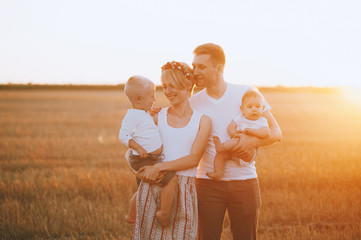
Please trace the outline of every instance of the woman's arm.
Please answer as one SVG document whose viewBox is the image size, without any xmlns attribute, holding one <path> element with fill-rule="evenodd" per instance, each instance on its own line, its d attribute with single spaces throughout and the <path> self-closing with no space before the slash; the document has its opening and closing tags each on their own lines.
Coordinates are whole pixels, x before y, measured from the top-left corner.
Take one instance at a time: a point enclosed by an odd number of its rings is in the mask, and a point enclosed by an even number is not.
<svg viewBox="0 0 361 240">
<path fill-rule="evenodd" d="M 211 131 L 212 125 L 211 119 L 207 116 L 203 115 L 200 121 L 199 129 L 191 150 L 190 154 L 184 157 L 171 161 L 158 163 L 152 166 L 147 166 L 140 169 L 144 180 L 152 182 L 156 181 L 160 173 L 164 171 L 178 171 L 190 168 L 197 166 L 203 154 L 208 143 L 209 136 Z"/>
<path fill-rule="evenodd" d="M 198 166 L 198 164 L 207 146 L 210 133 L 212 127 L 212 123 L 211 119 L 207 116 L 203 115 L 200 121 L 200 126 L 196 137 L 191 150 L 190 154 L 186 156 L 176 160 L 166 162 L 158 163 L 159 167 L 161 171 L 179 171 Z"/>
</svg>

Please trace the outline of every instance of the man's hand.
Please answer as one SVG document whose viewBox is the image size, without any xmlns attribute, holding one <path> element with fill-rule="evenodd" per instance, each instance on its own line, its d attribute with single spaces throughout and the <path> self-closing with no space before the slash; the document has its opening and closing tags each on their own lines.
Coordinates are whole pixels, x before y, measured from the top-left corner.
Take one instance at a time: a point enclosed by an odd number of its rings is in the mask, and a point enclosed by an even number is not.
<svg viewBox="0 0 361 240">
<path fill-rule="evenodd" d="M 236 146 L 232 148 L 233 155 L 235 155 L 240 158 L 244 161 L 246 162 L 250 162 L 253 158 L 256 153 L 256 149 L 258 148 L 259 144 L 259 140 L 257 137 L 253 137 L 248 135 L 242 134 L 240 137 L 238 142 Z"/>
</svg>

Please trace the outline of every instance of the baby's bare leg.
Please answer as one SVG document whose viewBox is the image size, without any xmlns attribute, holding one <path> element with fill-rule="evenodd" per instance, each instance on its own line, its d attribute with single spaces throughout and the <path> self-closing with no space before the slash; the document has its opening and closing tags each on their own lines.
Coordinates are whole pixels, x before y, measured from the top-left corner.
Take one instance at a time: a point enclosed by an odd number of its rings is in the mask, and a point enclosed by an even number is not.
<svg viewBox="0 0 361 240">
<path fill-rule="evenodd" d="M 217 153 L 214 160 L 214 172 L 208 172 L 206 175 L 211 178 L 218 181 L 219 179 L 220 181 L 224 174 L 225 161 L 226 161 L 230 153 L 226 152 L 219 152 L 221 153 Z"/>
<path fill-rule="evenodd" d="M 239 139 L 240 138 L 232 138 L 222 143 L 218 137 L 216 136 L 214 136 L 213 139 L 215 146 L 215 148 L 217 153 L 225 151 L 229 151 L 238 143 Z"/>
<path fill-rule="evenodd" d="M 162 188 L 161 195 L 161 200 L 160 207 L 159 211 L 156 212 L 156 217 L 163 227 L 167 227 L 169 223 L 169 216 L 173 201 L 174 195 L 176 189 L 178 184 L 178 179 L 176 175 L 167 185 Z"/>
<path fill-rule="evenodd" d="M 129 211 L 125 218 L 126 222 L 131 223 L 135 223 L 136 217 L 136 205 L 137 191 L 132 197 L 130 202 Z"/>
</svg>

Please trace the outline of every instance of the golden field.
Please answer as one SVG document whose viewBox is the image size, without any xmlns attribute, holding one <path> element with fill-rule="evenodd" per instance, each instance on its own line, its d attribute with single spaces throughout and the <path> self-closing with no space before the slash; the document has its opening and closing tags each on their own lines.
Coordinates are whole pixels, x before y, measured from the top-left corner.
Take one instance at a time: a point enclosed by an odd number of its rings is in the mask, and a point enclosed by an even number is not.
<svg viewBox="0 0 361 240">
<path fill-rule="evenodd" d="M 130 105 L 121 90 L 51 90 L 1 89 L 0 97 L 0 239 L 131 239 L 133 226 L 125 223 L 124 219 L 131 195 L 137 190 L 134 176 L 127 167 L 123 158 L 126 148 L 121 145 L 117 138 L 122 118 Z M 256 163 L 261 188 L 262 204 L 260 211 L 258 237 L 263 240 L 298 239 L 361 239 L 361 102 L 347 98 L 341 93 L 334 91 L 303 91 L 263 91 L 264 95 L 272 107 L 272 112 L 278 121 L 283 132 L 283 142 L 262 149 Z M 231 239 L 228 220 L 225 220 L 222 239 Z M 166 106 L 167 102 L 162 93 L 158 91 L 156 106 Z"/>
</svg>

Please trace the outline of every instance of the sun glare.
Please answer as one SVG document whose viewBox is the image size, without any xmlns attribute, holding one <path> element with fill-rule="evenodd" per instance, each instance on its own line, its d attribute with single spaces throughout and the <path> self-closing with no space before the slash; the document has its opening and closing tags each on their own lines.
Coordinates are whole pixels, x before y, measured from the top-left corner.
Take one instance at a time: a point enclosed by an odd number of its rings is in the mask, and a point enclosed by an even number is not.
<svg viewBox="0 0 361 240">
<path fill-rule="evenodd" d="M 355 104 L 360 106 L 361 108 L 361 87 L 350 87 L 348 88 L 341 88 L 341 91 L 346 100 L 347 100 Z"/>
</svg>

